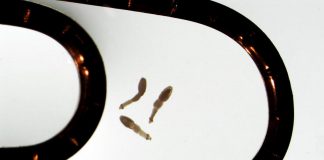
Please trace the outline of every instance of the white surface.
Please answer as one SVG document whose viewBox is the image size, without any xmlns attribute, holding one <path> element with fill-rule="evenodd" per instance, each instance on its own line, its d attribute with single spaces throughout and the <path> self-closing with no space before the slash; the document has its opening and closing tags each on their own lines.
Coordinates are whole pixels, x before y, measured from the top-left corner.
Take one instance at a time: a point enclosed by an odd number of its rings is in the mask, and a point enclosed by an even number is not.
<svg viewBox="0 0 324 160">
<path fill-rule="evenodd" d="M 294 1 L 290 0 L 283 1 L 275 0 L 270 1 L 262 0 L 233 0 L 229 1 L 225 0 L 219 0 L 217 1 L 234 9 L 247 17 L 259 26 L 268 36 L 272 41 L 278 50 L 284 61 L 289 73 L 293 89 L 295 104 L 295 119 L 294 130 L 291 144 L 284 160 L 307 159 L 323 159 L 324 155 L 324 126 L 320 123 L 324 121 L 323 113 L 324 109 L 322 101 L 322 92 L 324 88 L 322 83 L 324 73 L 322 60 L 324 57 L 323 53 L 324 47 L 322 44 L 324 21 L 323 17 L 324 13 L 324 1 L 318 0 L 307 1 L 303 0 Z M 94 38 L 102 53 L 112 50 L 120 50 L 119 56 L 125 55 L 129 56 L 126 45 L 131 40 L 135 43 L 139 43 L 139 39 L 133 38 L 131 39 L 127 38 L 122 41 L 117 39 L 123 34 L 129 34 L 133 36 L 133 32 L 127 31 L 137 25 L 136 21 L 129 20 L 132 26 L 121 26 L 116 24 L 126 20 L 117 17 L 121 15 L 114 12 L 103 14 L 101 10 L 97 10 L 99 14 L 83 10 L 79 12 L 79 17 L 76 13 L 80 8 L 75 6 L 71 8 L 62 2 L 62 4 L 51 4 L 80 22 Z M 106 156 L 115 155 L 109 150 L 118 150 L 118 146 L 132 151 L 132 150 L 125 147 L 131 146 L 136 136 L 130 132 L 127 136 L 129 143 L 123 144 L 119 139 L 125 137 L 128 133 L 126 129 L 112 137 L 107 135 L 112 134 L 115 130 L 105 133 L 112 125 L 113 121 L 107 122 L 110 118 L 116 121 L 112 116 L 104 116 L 100 125 L 94 136 L 89 142 L 78 154 L 74 156 L 74 159 L 87 159 L 94 155 L 101 156 L 102 160 Z M 119 93 L 114 93 L 122 95 L 117 99 L 111 100 L 112 107 L 116 108 L 119 103 L 129 97 L 136 89 L 137 82 L 141 75 L 135 75 L 139 72 L 128 73 L 132 75 L 120 74 L 125 72 L 114 71 L 113 65 L 117 55 L 112 56 L 107 56 L 106 64 L 113 68 L 107 68 L 108 76 L 110 75 L 110 85 L 115 82 L 112 75 L 119 75 L 124 89 L 128 91 L 124 93 L 119 89 Z M 175 95 L 159 115 L 160 123 L 168 123 L 161 120 L 163 113 L 170 112 L 176 102 L 179 91 L 175 85 Z M 101 25 L 96 29 L 90 26 L 103 17 L 105 18 L 99 23 L 110 23 L 110 26 Z M 107 107 L 105 115 L 114 114 L 127 114 Z M 158 85 L 168 81 L 156 80 L 153 78 L 149 78 L 149 84 Z M 157 123 L 154 126 L 142 127 L 146 129 L 150 127 L 152 132 L 154 127 L 162 126 Z M 150 150 L 141 150 L 142 155 L 150 154 Z M 110 139 L 115 139 L 114 146 L 108 145 Z M 133 46 L 132 54 L 141 46 Z M 130 64 L 124 59 L 123 68 Z M 139 103 L 131 107 L 141 107 L 143 106 Z M 172 155 L 174 152 L 165 154 L 165 156 Z M 157 39 L 150 39 L 151 44 Z M 116 21 L 112 21 L 111 17 L 115 17 Z M 136 69 L 133 66 L 126 69 Z M 133 78 L 125 80 L 126 76 Z M 141 139 L 137 137 L 140 142 L 145 143 Z M 122 156 L 130 154 L 123 152 Z M 157 138 L 153 137 L 152 144 Z M 218 34 L 213 31 L 209 34 Z M 135 145 L 136 150 L 141 148 Z M 128 114 L 132 111 L 130 107 Z M 124 32 L 117 32 L 125 29 Z M 169 72 L 174 71 L 173 67 Z M 113 54 L 113 52 L 106 52 L 108 53 Z M 113 89 L 108 92 L 112 93 Z M 131 116 L 135 116 L 134 112 Z M 137 61 L 130 61 L 134 63 Z M 161 74 L 156 73 L 157 76 Z M 135 120 L 143 118 L 140 117 Z"/>
<path fill-rule="evenodd" d="M 0 147 L 9 147 L 36 144 L 47 140 L 55 135 L 65 127 L 74 114 L 79 100 L 79 82 L 76 68 L 72 59 L 64 48 L 53 39 L 41 33 L 26 29 L 4 25 L 0 25 L 0 48 L 1 50 L 0 57 L 0 126 L 1 130 L 0 135 Z"/>
<path fill-rule="evenodd" d="M 189 22 L 162 17 L 105 8 L 74 5 L 67 3 L 50 2 L 49 5 L 63 12 L 79 22 L 89 33 L 93 37 L 101 52 L 105 62 L 108 79 L 108 92 L 106 110 L 97 130 L 85 147 L 71 159 L 87 159 L 94 158 L 99 160 L 108 158 L 121 160 L 134 159 L 252 159 L 262 143 L 266 132 L 268 116 L 267 102 L 263 83 L 255 64 L 245 51 L 235 42 L 221 33 L 207 27 Z M 148 125 L 148 118 L 152 109 L 152 104 L 162 90 L 168 85 L 172 85 L 174 89 L 172 97 L 158 113 L 154 124 Z M 142 128 L 150 133 L 153 139 L 152 141 L 146 141 L 122 125 L 119 120 L 119 115 L 127 115 L 133 118 Z M 145 77 L 148 82 L 147 92 L 139 102 L 122 111 L 118 110 L 120 104 L 134 95 L 137 91 L 137 85 L 140 77 Z"/>
<path fill-rule="evenodd" d="M 246 16 L 259 26 L 268 36 L 277 48 L 287 67 L 292 85 L 295 105 L 294 108 L 295 112 L 294 129 L 291 143 L 285 158 L 285 160 L 307 159 L 324 159 L 324 127 L 321 122 L 324 122 L 324 115 L 323 93 L 324 87 L 323 83 L 324 77 L 324 64 L 323 62 L 324 56 L 323 52 L 324 48 L 323 42 L 324 30 L 324 1 L 320 0 L 310 0 L 312 1 L 302 0 L 295 1 L 289 0 L 284 1 L 274 0 L 270 1 L 264 0 L 260 1 L 254 0 L 244 0 L 246 1 L 234 0 L 229 1 L 223 0 L 218 1 L 231 7 Z"/>
</svg>

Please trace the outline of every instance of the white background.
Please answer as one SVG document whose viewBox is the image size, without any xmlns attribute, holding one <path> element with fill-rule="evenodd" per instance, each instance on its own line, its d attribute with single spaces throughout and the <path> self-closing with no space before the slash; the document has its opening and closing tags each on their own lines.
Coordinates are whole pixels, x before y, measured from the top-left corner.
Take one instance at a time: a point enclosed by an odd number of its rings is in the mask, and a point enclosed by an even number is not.
<svg viewBox="0 0 324 160">
<path fill-rule="evenodd" d="M 324 128 L 322 124 L 324 120 L 323 114 L 324 112 L 322 98 L 324 87 L 322 82 L 324 78 L 323 52 L 324 48 L 322 38 L 324 34 L 324 21 L 323 17 L 324 13 L 324 1 L 318 0 L 313 0 L 309 1 L 305 0 L 292 1 L 292 0 L 281 1 L 277 0 L 269 1 L 256 1 L 247 0 L 243 1 L 233 0 L 229 1 L 221 0 L 220 3 L 227 5 L 243 14 L 259 26 L 264 31 L 274 44 L 279 51 L 283 59 L 288 70 L 293 90 L 295 107 L 294 108 L 295 112 L 294 129 L 291 143 L 285 159 L 289 160 L 300 159 L 323 159 L 324 155 Z"/>
<path fill-rule="evenodd" d="M 261 78 L 253 63 L 247 55 L 237 44 L 218 32 L 196 24 L 171 19 L 97 7 L 88 7 L 81 5 L 74 5 L 62 2 L 50 2 L 49 5 L 70 16 L 81 24 L 94 39 L 103 56 L 108 77 L 108 92 L 106 109 L 97 130 L 86 146 L 71 159 L 105 159 L 109 158 L 114 159 L 171 159 L 189 157 L 193 159 L 238 159 L 251 159 L 262 141 L 265 132 L 267 117 L 266 99 Z M 324 2 L 318 1 L 243 1 L 233 0 L 231 1 L 218 1 L 243 14 L 255 23 L 265 32 L 275 45 L 282 57 L 288 70 L 292 85 L 295 103 L 295 121 L 292 141 L 285 159 L 323 159 L 324 127 L 321 126 L 323 109 L 321 98 L 323 72 L 321 39 L 324 34 L 322 17 L 324 10 Z M 147 121 L 153 102 L 163 88 L 169 85 L 174 85 L 174 93 L 163 109 L 159 112 L 156 118 L 156 123 L 148 126 Z M 151 133 L 153 140 L 148 142 L 125 128 L 119 122 L 117 117 L 121 114 L 128 115 L 141 125 L 143 129 Z M 148 91 L 143 99 L 122 112 L 117 109 L 121 103 L 135 94 L 138 81 L 143 75 L 148 81 Z"/>
<path fill-rule="evenodd" d="M 0 25 L 0 89 L 0 125 L 1 129 L 0 136 L 0 146 L 8 147 L 35 144 L 47 140 L 62 130 L 74 114 L 79 100 L 80 85 L 75 65 L 71 58 L 60 44 L 53 39 L 43 34 L 23 28 L 4 25 Z"/>
</svg>

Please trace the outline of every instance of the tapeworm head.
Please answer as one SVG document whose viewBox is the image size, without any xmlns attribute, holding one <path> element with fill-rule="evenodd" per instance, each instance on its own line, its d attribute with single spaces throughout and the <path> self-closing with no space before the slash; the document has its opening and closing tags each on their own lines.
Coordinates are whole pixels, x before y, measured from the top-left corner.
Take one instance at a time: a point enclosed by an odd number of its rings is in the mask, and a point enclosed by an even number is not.
<svg viewBox="0 0 324 160">
<path fill-rule="evenodd" d="M 172 86 L 169 86 L 167 87 L 163 90 L 159 96 L 159 100 L 163 101 L 164 102 L 168 100 L 171 95 L 173 89 Z"/>
<path fill-rule="evenodd" d="M 142 94 L 143 96 L 146 90 L 147 83 L 145 78 L 141 78 L 138 86 L 138 94 L 142 96 Z"/>
<path fill-rule="evenodd" d="M 126 116 L 120 116 L 120 120 L 124 126 L 128 127 L 129 129 L 134 123 L 134 121 L 128 117 Z"/>
</svg>

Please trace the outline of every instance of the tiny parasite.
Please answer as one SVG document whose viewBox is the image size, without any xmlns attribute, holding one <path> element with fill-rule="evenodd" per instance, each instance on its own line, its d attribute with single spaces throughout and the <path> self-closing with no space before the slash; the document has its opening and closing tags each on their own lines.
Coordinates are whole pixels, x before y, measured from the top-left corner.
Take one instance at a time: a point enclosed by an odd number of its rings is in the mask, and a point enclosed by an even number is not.
<svg viewBox="0 0 324 160">
<path fill-rule="evenodd" d="M 141 78 L 138 85 L 138 93 L 132 98 L 128 100 L 120 105 L 119 109 L 123 109 L 132 103 L 138 101 L 144 94 L 146 90 L 147 83 L 145 78 Z"/>
<path fill-rule="evenodd" d="M 163 103 L 167 101 L 171 95 L 173 89 L 172 86 L 169 86 L 165 88 L 160 94 L 158 98 L 154 103 L 153 105 L 153 109 L 151 115 L 149 119 L 149 123 L 152 123 L 155 116 L 159 109 L 162 107 Z"/>
<path fill-rule="evenodd" d="M 122 116 L 124 115 L 120 116 L 120 120 L 124 126 L 134 131 L 134 132 L 138 134 L 147 140 L 151 140 L 152 139 L 150 135 L 143 131 L 133 120 L 126 116 Z"/>
</svg>

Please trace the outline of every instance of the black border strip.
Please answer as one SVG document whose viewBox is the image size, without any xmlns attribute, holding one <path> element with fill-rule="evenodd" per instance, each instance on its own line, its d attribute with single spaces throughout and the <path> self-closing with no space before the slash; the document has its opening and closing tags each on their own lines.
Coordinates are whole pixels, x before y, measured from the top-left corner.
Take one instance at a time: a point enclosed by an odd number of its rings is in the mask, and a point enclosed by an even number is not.
<svg viewBox="0 0 324 160">
<path fill-rule="evenodd" d="M 51 37 L 60 43 L 69 53 L 75 62 L 79 75 L 81 90 L 79 105 L 74 116 L 67 126 L 58 134 L 54 137 L 45 142 L 36 145 L 19 147 L 0 148 L 0 159 L 24 159 L 40 160 L 44 159 L 49 160 L 61 160 L 69 158 L 79 150 L 89 139 L 95 130 L 100 120 L 104 109 L 106 96 L 106 77 L 103 62 L 99 52 L 94 43 L 87 33 L 76 23 L 65 15 L 51 9 L 33 3 L 22 1 L 5 1 L 0 4 L 0 24 L 11 25 L 31 29 L 45 34 Z"/>
<path fill-rule="evenodd" d="M 252 22 L 237 12 L 225 6 L 215 2 L 207 0 L 192 1 L 186 0 L 63 0 L 65 1 L 96 5 L 141 12 L 167 16 L 196 22 L 213 28 L 225 34 L 230 37 L 244 48 L 254 61 L 258 68 L 263 78 L 267 92 L 269 109 L 269 120 L 267 134 L 262 146 L 254 158 L 256 160 L 279 160 L 283 159 L 290 143 L 293 128 L 294 112 L 292 90 L 287 72 L 283 62 L 278 52 L 275 47 L 265 34 Z"/>
</svg>

